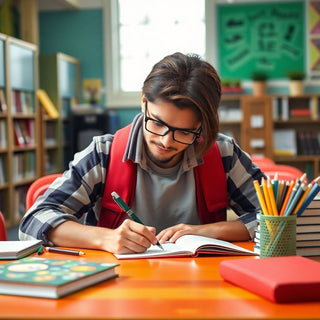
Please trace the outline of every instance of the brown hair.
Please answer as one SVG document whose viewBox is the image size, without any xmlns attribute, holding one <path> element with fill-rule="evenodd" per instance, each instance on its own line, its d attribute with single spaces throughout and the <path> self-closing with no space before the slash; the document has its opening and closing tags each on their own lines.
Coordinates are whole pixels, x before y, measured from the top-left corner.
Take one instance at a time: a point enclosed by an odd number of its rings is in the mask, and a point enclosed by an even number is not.
<svg viewBox="0 0 320 320">
<path fill-rule="evenodd" d="M 221 86 L 220 79 L 214 67 L 207 62 L 203 61 L 198 55 L 190 54 L 175 53 L 167 56 L 157 63 L 156 63 L 144 82 L 142 90 L 147 100 L 153 102 L 157 100 L 161 100 L 172 103 L 179 108 L 191 108 L 198 116 L 202 124 L 202 128 L 201 139 L 195 143 L 196 151 L 198 155 L 203 155 L 216 140 L 219 128 L 218 108 L 221 96 Z"/>
</svg>

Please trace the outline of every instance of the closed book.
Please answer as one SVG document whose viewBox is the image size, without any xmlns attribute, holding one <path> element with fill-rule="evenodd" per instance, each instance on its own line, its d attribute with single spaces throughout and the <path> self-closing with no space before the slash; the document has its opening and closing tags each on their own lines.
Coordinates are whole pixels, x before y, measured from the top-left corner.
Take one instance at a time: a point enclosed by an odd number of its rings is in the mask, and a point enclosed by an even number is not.
<svg viewBox="0 0 320 320">
<path fill-rule="evenodd" d="M 303 214 L 299 217 L 297 217 L 297 225 L 305 225 L 316 224 L 320 224 L 320 215 L 305 215 Z M 320 214 L 319 210 L 318 213 L 319 214 Z"/>
<path fill-rule="evenodd" d="M 310 208 L 315 208 L 320 209 L 320 196 L 316 196 L 310 203 L 307 208 L 312 209 Z"/>
<path fill-rule="evenodd" d="M 19 241 L 0 241 L 0 260 L 4 260 L 19 259 L 28 255 L 38 250 L 42 243 L 42 241 L 40 240 L 29 240 L 21 241 L 17 240 Z"/>
<path fill-rule="evenodd" d="M 310 259 L 298 256 L 286 256 L 282 257 L 275 257 L 255 259 L 248 259 L 225 260 L 220 263 L 219 270 L 221 277 L 225 280 L 274 302 L 285 303 L 289 302 L 312 301 L 316 301 L 320 300 L 320 263 Z"/>
<path fill-rule="evenodd" d="M 0 294 L 28 296 L 56 299 L 97 283 L 118 276 L 115 272 L 116 264 L 92 262 L 83 260 L 66 260 L 31 257 L 27 257 L 16 261 L 0 265 Z"/>
</svg>

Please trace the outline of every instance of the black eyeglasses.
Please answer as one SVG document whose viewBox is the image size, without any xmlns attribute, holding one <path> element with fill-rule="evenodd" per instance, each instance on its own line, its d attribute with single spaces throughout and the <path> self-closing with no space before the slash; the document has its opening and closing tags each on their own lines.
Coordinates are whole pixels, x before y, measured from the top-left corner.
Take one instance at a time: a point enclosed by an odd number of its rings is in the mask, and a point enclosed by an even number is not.
<svg viewBox="0 0 320 320">
<path fill-rule="evenodd" d="M 149 132 L 155 134 L 159 136 L 165 136 L 171 131 L 173 135 L 173 139 L 178 142 L 184 144 L 188 145 L 192 145 L 195 141 L 196 139 L 200 137 L 201 132 L 202 128 L 201 127 L 195 132 L 190 130 L 184 129 L 174 128 L 159 120 L 154 119 L 147 116 L 147 100 L 145 103 L 145 116 L 144 114 L 145 120 L 144 118 L 145 124 L 145 129 Z"/>
</svg>

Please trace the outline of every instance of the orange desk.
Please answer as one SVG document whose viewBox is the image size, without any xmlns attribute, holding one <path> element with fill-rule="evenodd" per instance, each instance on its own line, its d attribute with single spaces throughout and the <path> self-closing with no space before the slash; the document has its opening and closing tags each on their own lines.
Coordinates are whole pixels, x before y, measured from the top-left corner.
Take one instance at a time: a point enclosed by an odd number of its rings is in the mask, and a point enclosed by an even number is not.
<svg viewBox="0 0 320 320">
<path fill-rule="evenodd" d="M 0 319 L 7 319 L 149 319 L 290 319 L 313 319 L 320 318 L 320 302 L 287 304 L 276 304 L 268 301 L 256 295 L 225 282 L 220 278 L 218 270 L 219 264 L 223 259 L 236 259 L 240 257 L 212 257 L 157 259 L 126 260 L 118 261 L 110 254 L 104 252 L 89 250 L 84 250 L 87 254 L 83 257 L 77 257 L 48 253 L 42 255 L 47 257 L 65 259 L 84 259 L 103 262 L 117 262 L 121 264 L 116 269 L 119 277 L 82 290 L 57 300 L 0 295 Z"/>
</svg>

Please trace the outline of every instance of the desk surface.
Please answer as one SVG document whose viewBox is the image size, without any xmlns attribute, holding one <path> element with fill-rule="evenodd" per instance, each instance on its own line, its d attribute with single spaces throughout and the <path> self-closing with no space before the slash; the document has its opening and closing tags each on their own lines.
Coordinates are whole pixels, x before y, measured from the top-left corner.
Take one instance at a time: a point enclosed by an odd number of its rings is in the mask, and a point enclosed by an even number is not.
<svg viewBox="0 0 320 320">
<path fill-rule="evenodd" d="M 47 253 L 43 255 L 52 258 L 69 259 L 83 259 L 102 262 L 116 262 L 121 264 L 116 269 L 119 277 L 98 284 L 57 300 L 38 298 L 0 295 L 0 319 L 106 319 L 200 319 L 285 319 L 314 319 L 320 317 L 320 302 L 285 304 L 276 304 L 268 301 L 254 294 L 223 281 L 219 275 L 219 263 L 225 259 L 237 259 L 245 257 L 215 256 L 209 257 L 187 258 L 125 260 L 118 261 L 109 253 L 85 249 L 86 255 L 82 257 L 65 256 L 57 254 Z"/>
</svg>

